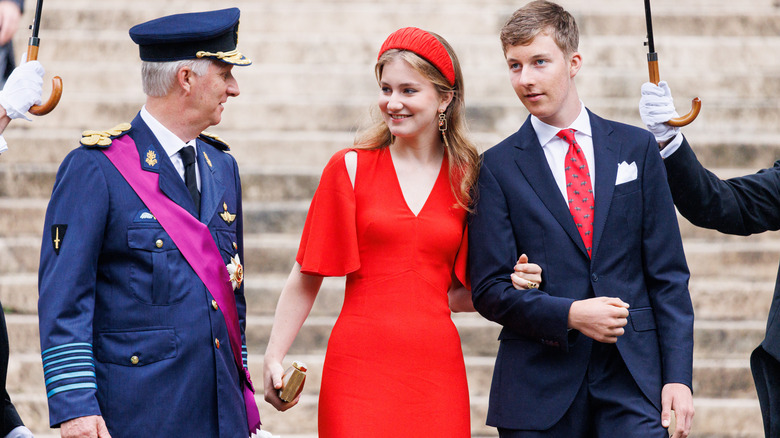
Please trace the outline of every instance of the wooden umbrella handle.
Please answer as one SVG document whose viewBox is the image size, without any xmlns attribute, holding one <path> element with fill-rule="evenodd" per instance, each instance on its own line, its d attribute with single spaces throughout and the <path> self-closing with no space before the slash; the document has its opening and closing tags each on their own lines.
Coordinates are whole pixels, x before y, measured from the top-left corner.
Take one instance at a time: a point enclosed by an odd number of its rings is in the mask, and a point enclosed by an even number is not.
<svg viewBox="0 0 780 438">
<path fill-rule="evenodd" d="M 54 109 L 60 101 L 62 94 L 62 90 L 63 84 L 62 79 L 58 76 L 52 77 L 52 93 L 48 100 L 43 105 L 34 105 L 29 109 L 29 113 L 38 116 L 46 115 Z M 28 45 L 27 52 L 27 61 L 37 60 L 38 52 L 38 45 Z"/>
<path fill-rule="evenodd" d="M 686 115 L 671 119 L 665 123 L 671 126 L 678 127 L 686 126 L 695 120 L 701 109 L 701 100 L 697 97 L 692 100 L 692 108 Z M 658 62 L 657 60 L 648 60 L 649 77 L 651 82 L 657 85 L 660 81 Z"/>
</svg>

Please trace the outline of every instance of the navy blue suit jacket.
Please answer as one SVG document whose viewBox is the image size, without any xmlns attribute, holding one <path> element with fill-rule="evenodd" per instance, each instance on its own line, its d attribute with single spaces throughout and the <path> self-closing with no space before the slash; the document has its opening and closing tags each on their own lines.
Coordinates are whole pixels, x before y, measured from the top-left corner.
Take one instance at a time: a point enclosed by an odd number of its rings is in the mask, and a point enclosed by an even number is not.
<svg viewBox="0 0 780 438">
<path fill-rule="evenodd" d="M 591 261 L 566 204 L 552 174 L 529 118 L 520 130 L 484 153 L 478 185 L 479 194 L 469 227 L 469 258 L 474 307 L 484 316 L 502 325 L 488 412 L 488 425 L 513 429 L 545 430 L 556 423 L 570 406 L 586 372 L 593 340 L 567 327 L 569 309 L 573 301 L 596 297 L 618 297 L 631 306 L 625 334 L 618 339 L 617 348 L 637 384 L 660 411 L 661 389 L 667 383 L 692 384 L 693 312 L 687 285 L 689 276 L 672 200 L 654 138 L 647 131 L 602 119 L 589 112 L 592 127 L 595 159 L 595 204 L 593 254 Z M 519 256 L 524 253 L 543 268 L 541 289 L 514 290 L 509 276 Z M 636 164 L 637 179 L 615 185 L 619 163 Z"/>
<path fill-rule="evenodd" d="M 727 234 L 746 235 L 780 229 L 780 161 L 776 161 L 772 168 L 764 169 L 756 173 L 723 181 L 700 164 L 688 143 L 684 141 L 680 148 L 664 161 L 668 174 L 668 180 L 675 204 L 682 215 L 695 225 L 720 231 Z M 751 364 L 764 418 L 766 436 L 779 436 L 780 430 L 780 269 L 768 318 L 765 338 L 751 357 Z"/>
<path fill-rule="evenodd" d="M 212 305 L 213 298 L 168 235 L 99 147 L 81 147 L 71 152 L 60 166 L 46 215 L 39 276 L 39 324 L 50 421 L 52 427 L 75 417 L 102 414 L 113 438 L 143 435 L 175 437 L 205 436 L 214 437 L 248 436 L 248 429 L 239 378 L 221 309 Z M 166 153 L 139 115 L 125 134 L 131 136 L 138 149 L 143 171 L 159 173 L 159 187 L 168 197 L 207 224 L 226 264 L 237 252 L 243 260 L 241 188 L 237 164 L 231 155 L 200 138 L 196 141 L 201 182 L 201 210 L 197 213 L 187 188 Z M 245 304 L 243 286 L 235 291 L 242 336 L 245 325 Z M 236 217 L 231 221 L 219 216 L 226 209 Z"/>
</svg>

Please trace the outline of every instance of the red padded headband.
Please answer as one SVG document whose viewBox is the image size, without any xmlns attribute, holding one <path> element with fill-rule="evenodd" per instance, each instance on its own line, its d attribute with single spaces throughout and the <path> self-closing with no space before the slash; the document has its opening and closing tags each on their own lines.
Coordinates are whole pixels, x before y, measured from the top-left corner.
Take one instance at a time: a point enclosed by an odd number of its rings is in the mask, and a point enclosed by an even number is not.
<svg viewBox="0 0 780 438">
<path fill-rule="evenodd" d="M 441 72 L 448 81 L 451 86 L 455 86 L 455 74 L 452 60 L 443 44 L 435 37 L 431 34 L 421 29 L 413 27 L 406 27 L 393 32 L 384 42 L 379 52 L 378 59 L 387 51 L 392 49 L 405 50 L 413 52 L 429 62 Z"/>
</svg>

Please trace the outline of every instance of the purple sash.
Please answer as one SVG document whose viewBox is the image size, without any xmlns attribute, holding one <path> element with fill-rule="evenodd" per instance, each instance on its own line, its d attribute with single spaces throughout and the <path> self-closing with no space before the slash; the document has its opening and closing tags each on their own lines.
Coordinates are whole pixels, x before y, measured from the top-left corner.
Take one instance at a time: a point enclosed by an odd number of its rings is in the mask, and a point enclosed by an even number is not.
<svg viewBox="0 0 780 438">
<path fill-rule="evenodd" d="M 207 227 L 183 208 L 168 198 L 159 188 L 159 175 L 153 172 L 142 171 L 140 160 L 135 143 L 128 135 L 113 140 L 112 146 L 102 150 L 166 231 L 195 272 L 205 285 L 223 311 L 236 366 L 238 367 L 247 415 L 250 436 L 260 429 L 260 419 L 249 372 L 243 365 L 241 354 L 242 345 L 236 304 L 232 286 L 227 269 L 211 234 Z"/>
</svg>

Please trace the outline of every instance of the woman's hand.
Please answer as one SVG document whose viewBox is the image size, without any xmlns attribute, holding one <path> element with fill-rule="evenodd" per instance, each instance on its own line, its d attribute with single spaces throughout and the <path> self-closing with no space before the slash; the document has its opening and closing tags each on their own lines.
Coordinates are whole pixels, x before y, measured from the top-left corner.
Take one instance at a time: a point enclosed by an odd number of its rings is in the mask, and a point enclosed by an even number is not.
<svg viewBox="0 0 780 438">
<path fill-rule="evenodd" d="M 284 402 L 279 396 L 279 391 L 282 387 L 282 378 L 284 373 L 284 369 L 280 362 L 266 358 L 264 361 L 264 400 L 280 411 L 285 411 L 298 403 L 300 398 L 300 394 L 291 402 Z"/>
<path fill-rule="evenodd" d="M 511 275 L 512 282 L 514 287 L 519 290 L 528 289 L 539 289 L 542 280 L 541 277 L 542 270 L 540 266 L 529 262 L 527 254 L 522 254 L 514 268 L 514 272 Z"/>
</svg>

